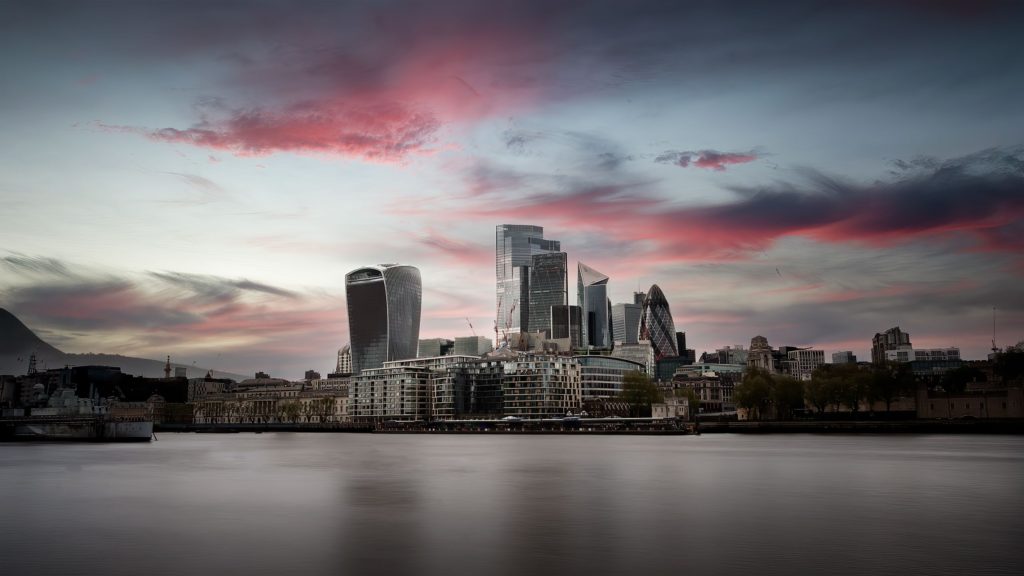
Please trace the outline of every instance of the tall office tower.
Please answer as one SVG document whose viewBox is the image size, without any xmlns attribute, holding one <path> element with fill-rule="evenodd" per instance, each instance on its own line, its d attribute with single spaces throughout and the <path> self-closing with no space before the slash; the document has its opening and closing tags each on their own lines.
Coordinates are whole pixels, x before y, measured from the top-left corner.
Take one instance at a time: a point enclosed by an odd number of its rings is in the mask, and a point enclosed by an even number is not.
<svg viewBox="0 0 1024 576">
<path fill-rule="evenodd" d="M 570 305 L 558 305 L 552 307 L 551 330 L 551 339 L 555 340 L 562 339 L 568 339 L 570 349 L 577 349 L 583 347 L 581 311 L 580 306 Z"/>
<path fill-rule="evenodd" d="M 357 374 L 363 370 L 382 367 L 384 362 L 416 357 L 420 323 L 422 289 L 420 272 L 416 267 L 396 264 L 383 264 L 358 269 L 346 274 L 346 291 L 352 363 L 352 373 Z"/>
<path fill-rule="evenodd" d="M 651 286 L 644 303 L 640 329 L 640 340 L 649 340 L 654 351 L 656 361 L 666 357 L 678 356 L 679 352 L 676 347 L 676 338 L 674 325 L 670 311 L 669 304 L 659 286 L 655 284 Z"/>
<path fill-rule="evenodd" d="M 612 328 L 612 342 L 627 344 L 638 344 L 640 322 L 643 306 L 636 304 L 619 303 L 612 306 L 611 316 Z"/>
<path fill-rule="evenodd" d="M 876 333 L 872 340 L 872 363 L 883 363 L 886 359 L 886 352 L 890 350 L 911 349 L 912 347 L 909 333 L 903 332 L 898 326 L 889 329 L 882 333 Z"/>
<path fill-rule="evenodd" d="M 560 252 L 560 241 L 543 239 L 543 228 L 538 226 L 503 224 L 496 227 L 496 274 L 497 326 L 502 332 L 506 331 L 510 334 L 530 331 L 530 269 L 533 264 L 533 255 Z"/>
<path fill-rule="evenodd" d="M 643 292 L 634 292 L 634 304 L 642 306 L 647 295 Z"/>
<path fill-rule="evenodd" d="M 681 356 L 683 353 L 683 351 L 687 349 L 686 342 L 686 335 L 685 331 L 681 332 L 676 331 L 676 343 L 677 351 Z"/>
<path fill-rule="evenodd" d="M 523 331 L 537 332 L 543 330 L 550 335 L 551 315 L 551 307 L 567 304 L 567 256 L 564 251 L 532 255 L 529 279 L 528 312 L 529 316 L 528 329 Z"/>
<path fill-rule="evenodd" d="M 609 314 L 607 292 L 608 277 L 581 262 L 578 265 L 578 286 L 577 295 L 582 317 L 582 327 L 584 338 L 584 345 L 596 348 L 610 348 L 611 342 L 609 331 Z"/>
</svg>

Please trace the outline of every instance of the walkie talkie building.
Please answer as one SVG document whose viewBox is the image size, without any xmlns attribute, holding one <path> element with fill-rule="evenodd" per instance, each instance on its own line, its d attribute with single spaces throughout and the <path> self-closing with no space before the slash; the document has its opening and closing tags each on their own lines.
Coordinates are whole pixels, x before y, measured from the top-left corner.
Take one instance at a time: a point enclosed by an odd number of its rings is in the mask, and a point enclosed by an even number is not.
<svg viewBox="0 0 1024 576">
<path fill-rule="evenodd" d="M 420 271 L 412 266 L 390 264 L 358 268 L 346 275 L 346 292 L 351 351 L 352 371 L 355 375 L 363 370 L 382 367 L 386 361 L 416 358 L 419 335 L 422 292 Z"/>
<path fill-rule="evenodd" d="M 650 289 L 644 301 L 640 327 L 640 340 L 650 340 L 656 360 L 668 357 L 674 357 L 679 355 L 676 345 L 676 333 L 668 302 L 659 286 L 655 284 Z"/>
</svg>

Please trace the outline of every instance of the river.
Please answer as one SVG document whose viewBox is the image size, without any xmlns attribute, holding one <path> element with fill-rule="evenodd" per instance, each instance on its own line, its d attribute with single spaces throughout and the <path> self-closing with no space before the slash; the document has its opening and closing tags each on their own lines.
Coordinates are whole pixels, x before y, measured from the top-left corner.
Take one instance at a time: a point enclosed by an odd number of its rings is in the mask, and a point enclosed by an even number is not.
<svg viewBox="0 0 1024 576">
<path fill-rule="evenodd" d="M 861 435 L 537 436 L 313 434 L 221 434 L 162 434 L 151 444 L 0 444 L 0 573 L 9 575 L 362 574 L 486 574 L 534 576 L 548 574 L 1024 574 L 1024 436 Z"/>
</svg>

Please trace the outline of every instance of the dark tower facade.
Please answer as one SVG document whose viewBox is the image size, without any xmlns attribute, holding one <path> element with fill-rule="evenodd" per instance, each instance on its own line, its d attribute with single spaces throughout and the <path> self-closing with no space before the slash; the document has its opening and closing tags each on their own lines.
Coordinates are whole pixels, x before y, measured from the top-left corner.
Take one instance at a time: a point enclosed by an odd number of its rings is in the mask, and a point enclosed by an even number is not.
<svg viewBox="0 0 1024 576">
<path fill-rule="evenodd" d="M 422 292 L 420 271 L 415 267 L 395 264 L 385 264 L 357 269 L 346 275 L 346 292 L 352 364 L 352 372 L 356 374 L 366 369 L 382 367 L 385 361 L 416 358 L 419 334 Z"/>
</svg>

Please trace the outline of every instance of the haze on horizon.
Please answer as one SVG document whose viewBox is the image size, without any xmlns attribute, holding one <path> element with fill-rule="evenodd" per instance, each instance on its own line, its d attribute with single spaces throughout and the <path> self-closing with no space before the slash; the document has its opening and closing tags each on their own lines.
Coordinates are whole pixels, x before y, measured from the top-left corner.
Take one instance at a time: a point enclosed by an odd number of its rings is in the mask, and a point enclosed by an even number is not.
<svg viewBox="0 0 1024 576">
<path fill-rule="evenodd" d="M 343 274 L 366 263 L 401 262 L 421 268 L 424 289 L 421 337 L 468 335 L 467 317 L 479 335 L 493 335 L 495 224 L 536 223 L 570 255 L 609 275 L 612 302 L 632 302 L 632 292 L 657 282 L 669 298 L 676 326 L 699 352 L 765 335 L 771 344 L 851 350 L 866 358 L 872 334 L 900 324 L 917 346 L 960 346 L 966 359 L 984 357 L 992 336 L 992 306 L 998 307 L 996 339 L 1001 346 L 1024 339 L 1024 240 L 1024 63 L 1019 30 L 1024 4 L 1009 1 L 705 2 L 406 2 L 288 3 L 2 2 L 0 9 L 0 304 L 61 350 L 163 358 L 244 373 L 261 370 L 286 377 L 333 367 L 334 352 L 347 341 Z"/>
</svg>

